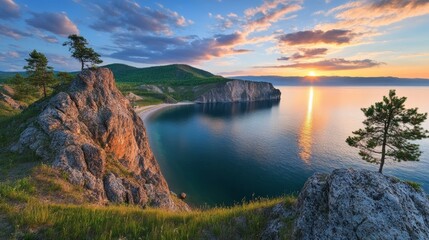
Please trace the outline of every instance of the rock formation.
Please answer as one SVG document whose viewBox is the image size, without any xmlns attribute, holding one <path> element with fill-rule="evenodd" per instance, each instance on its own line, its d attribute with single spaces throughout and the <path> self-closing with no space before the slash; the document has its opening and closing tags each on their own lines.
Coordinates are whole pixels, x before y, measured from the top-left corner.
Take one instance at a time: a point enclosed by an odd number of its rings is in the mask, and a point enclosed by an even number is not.
<svg viewBox="0 0 429 240">
<path fill-rule="evenodd" d="M 173 200 L 166 182 L 149 146 L 147 135 L 142 121 L 132 109 L 129 102 L 119 91 L 116 87 L 113 75 L 109 69 L 103 68 L 95 70 L 86 70 L 79 74 L 66 92 L 62 92 L 52 97 L 33 123 L 24 130 L 20 136 L 19 142 L 12 146 L 11 150 L 19 152 L 30 150 L 48 161 L 52 162 L 53 166 L 66 172 L 71 183 L 85 187 L 95 201 L 100 202 L 108 201 L 118 203 L 138 204 L 171 209 L 187 209 L 186 204 L 177 200 Z"/>
<path fill-rule="evenodd" d="M 205 93 L 197 98 L 195 102 L 199 103 L 238 102 L 267 101 L 265 100 L 279 100 L 281 94 L 280 90 L 274 88 L 271 83 L 261 82 L 257 82 L 238 80 L 233 80 L 225 83 L 221 84 Z"/>
<path fill-rule="evenodd" d="M 294 235 L 296 239 L 425 239 L 429 239 L 429 202 L 428 197 L 424 192 L 418 191 L 407 184 L 393 177 L 385 176 L 376 172 L 366 170 L 340 169 L 335 171 L 330 175 L 316 174 L 307 181 L 298 198 L 297 211 L 298 216 L 295 225 Z"/>
<path fill-rule="evenodd" d="M 1 92 L 0 93 L 0 101 L 6 104 L 12 108 L 16 110 L 21 109 L 21 110 L 25 108 L 25 106 L 17 101 L 13 99 L 13 98 L 8 95 Z"/>
</svg>

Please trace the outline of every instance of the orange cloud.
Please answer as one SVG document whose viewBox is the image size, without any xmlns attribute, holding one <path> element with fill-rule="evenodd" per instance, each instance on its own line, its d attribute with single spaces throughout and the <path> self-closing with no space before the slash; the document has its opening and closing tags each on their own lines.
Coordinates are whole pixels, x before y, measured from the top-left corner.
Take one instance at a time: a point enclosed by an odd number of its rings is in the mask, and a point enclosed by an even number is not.
<svg viewBox="0 0 429 240">
<path fill-rule="evenodd" d="M 373 28 L 389 25 L 403 20 L 409 18 L 429 14 L 429 1 L 425 0 L 379 0 L 377 1 L 361 0 L 341 5 L 330 10 L 326 15 L 333 15 L 338 21 L 334 23 L 321 24 L 315 27 L 318 29 L 324 30 L 336 28 L 344 28 L 362 31 L 367 31 Z"/>
<path fill-rule="evenodd" d="M 377 66 L 384 64 L 384 63 L 377 62 L 369 59 L 359 60 L 348 60 L 340 58 L 333 58 L 315 62 L 303 63 L 296 63 L 287 65 L 269 66 L 258 66 L 254 68 L 293 68 L 310 69 L 314 69 L 326 71 L 351 70 L 354 69 L 358 69 L 369 68 Z"/>
</svg>

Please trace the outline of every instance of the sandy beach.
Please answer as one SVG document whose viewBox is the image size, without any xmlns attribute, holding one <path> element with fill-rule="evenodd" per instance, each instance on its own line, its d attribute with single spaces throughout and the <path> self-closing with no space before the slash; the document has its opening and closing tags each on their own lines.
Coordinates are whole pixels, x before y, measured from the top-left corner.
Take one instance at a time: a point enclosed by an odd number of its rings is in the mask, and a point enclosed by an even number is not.
<svg viewBox="0 0 429 240">
<path fill-rule="evenodd" d="M 187 105 L 196 104 L 193 102 L 181 102 L 177 103 L 165 103 L 153 105 L 151 105 L 140 107 L 135 109 L 135 111 L 144 122 L 145 122 L 148 117 L 159 110 L 171 107 L 182 105 Z"/>
</svg>

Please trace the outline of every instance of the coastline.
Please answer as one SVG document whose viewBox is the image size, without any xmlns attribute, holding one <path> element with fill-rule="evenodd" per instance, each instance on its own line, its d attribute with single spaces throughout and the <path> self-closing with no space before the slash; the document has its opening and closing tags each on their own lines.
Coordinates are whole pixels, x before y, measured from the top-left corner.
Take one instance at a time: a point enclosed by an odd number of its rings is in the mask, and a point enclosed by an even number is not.
<svg viewBox="0 0 429 240">
<path fill-rule="evenodd" d="M 180 102 L 176 103 L 164 103 L 152 105 L 145 106 L 134 109 L 134 110 L 143 121 L 144 123 L 147 119 L 147 118 L 156 112 L 157 112 L 160 110 L 171 107 L 183 105 L 191 105 L 196 104 L 193 102 Z"/>
</svg>

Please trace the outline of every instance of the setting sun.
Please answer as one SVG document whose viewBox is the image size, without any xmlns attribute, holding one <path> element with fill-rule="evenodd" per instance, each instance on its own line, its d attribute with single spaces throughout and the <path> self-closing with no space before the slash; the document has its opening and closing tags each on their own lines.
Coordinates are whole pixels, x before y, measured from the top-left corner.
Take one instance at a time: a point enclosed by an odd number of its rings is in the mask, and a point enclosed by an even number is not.
<svg viewBox="0 0 429 240">
<path fill-rule="evenodd" d="M 314 77 L 318 75 L 313 71 L 310 71 L 308 74 L 308 76 Z"/>
</svg>

